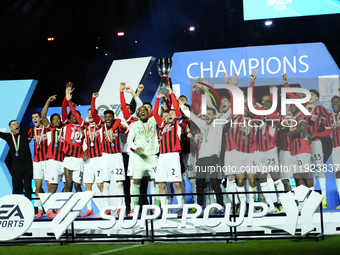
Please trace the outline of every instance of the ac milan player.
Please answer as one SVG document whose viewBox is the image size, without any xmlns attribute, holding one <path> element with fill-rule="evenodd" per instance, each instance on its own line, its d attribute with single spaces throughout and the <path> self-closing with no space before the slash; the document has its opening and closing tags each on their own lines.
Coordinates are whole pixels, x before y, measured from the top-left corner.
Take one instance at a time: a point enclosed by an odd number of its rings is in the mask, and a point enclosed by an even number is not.
<svg viewBox="0 0 340 255">
<path fill-rule="evenodd" d="M 293 173 L 290 169 L 291 163 L 293 161 L 292 157 L 290 153 L 290 140 L 287 136 L 287 132 L 285 132 L 284 127 L 280 127 L 282 128 L 278 131 L 277 144 L 278 149 L 279 147 L 279 155 L 280 169 L 282 170 L 280 173 L 280 177 L 284 185 L 285 189 L 286 192 L 291 191 L 291 188 L 289 180 L 291 178 L 293 178 Z M 280 115 L 280 122 L 284 121 L 284 122 L 292 124 L 294 124 L 289 121 L 292 117 L 292 114 L 290 110 L 290 105 L 286 105 L 286 115 L 284 116 Z"/>
<path fill-rule="evenodd" d="M 290 142 L 291 146 L 290 150 L 293 157 L 293 169 L 294 173 L 293 175 L 295 179 L 297 186 L 302 185 L 304 180 L 306 185 L 312 189 L 314 188 L 313 180 L 310 178 L 309 173 L 311 161 L 311 155 L 312 151 L 308 139 L 308 132 L 307 119 L 297 106 L 291 103 L 290 108 L 293 115 L 292 121 L 294 119 L 296 124 L 297 122 L 297 126 L 293 127 L 289 127 L 288 138 L 292 140 Z"/>
<path fill-rule="evenodd" d="M 231 169 L 231 173 L 236 174 L 237 184 L 237 192 L 240 192 L 238 195 L 239 196 L 239 200 L 245 203 L 246 201 L 246 195 L 241 193 L 241 192 L 245 192 L 244 182 L 245 180 L 245 174 L 247 171 L 248 178 L 248 182 L 253 192 L 256 192 L 257 190 L 255 182 L 255 177 L 256 171 L 251 167 L 255 164 L 256 158 L 255 151 L 256 153 L 257 141 L 256 128 L 249 125 L 249 121 L 251 121 L 251 114 L 245 104 L 244 109 L 244 115 L 236 115 L 232 116 L 230 126 L 232 130 L 233 136 L 232 145 L 233 155 L 232 153 L 233 159 L 232 164 L 234 169 Z M 251 83 L 254 83 L 257 75 L 257 69 L 254 70 L 256 71 L 251 74 Z M 270 211 L 276 211 L 271 206 Z M 230 92 L 231 100 L 233 103 L 233 98 Z M 255 194 L 252 197 L 253 200 L 255 198 Z M 233 106 L 231 102 L 231 106 L 233 109 Z"/>
<path fill-rule="evenodd" d="M 56 192 L 59 183 L 62 179 L 64 175 L 63 162 L 64 155 L 62 150 L 64 141 L 62 140 L 63 134 L 62 123 L 60 115 L 55 113 L 50 116 L 51 124 L 46 116 L 47 114 L 50 102 L 54 101 L 56 99 L 56 95 L 52 95 L 47 101 L 43 109 L 41 114 L 44 126 L 51 132 L 47 132 L 47 144 L 48 142 L 47 156 L 45 177 L 48 181 L 48 191 L 53 194 Z M 53 218 L 56 216 L 51 209 L 46 214 L 48 218 Z"/>
<path fill-rule="evenodd" d="M 340 162 L 340 97 L 338 96 L 334 96 L 331 100 L 333 111 L 333 112 L 328 115 L 326 121 L 326 127 L 327 129 L 331 128 L 332 144 L 332 148 L 333 146 L 332 153 L 332 167 L 335 167 L 336 177 L 336 181 L 337 189 L 340 196 L 340 168 L 339 170 Z M 340 201 L 339 204 L 336 208 L 336 209 L 340 209 Z"/>
<path fill-rule="evenodd" d="M 182 115 L 179 109 L 177 101 L 173 93 L 171 88 L 169 86 L 169 95 L 173 104 L 174 109 L 169 110 L 168 123 L 164 124 L 162 120 L 158 113 L 158 106 L 157 101 L 165 95 L 160 92 L 157 93 L 157 100 L 155 104 L 154 116 L 158 125 L 162 127 L 162 130 L 160 138 L 160 155 L 158 160 L 156 176 L 155 180 L 159 186 L 159 194 L 166 194 L 165 185 L 166 182 L 173 182 L 176 190 L 176 194 L 184 193 L 181 186 L 182 177 L 181 170 L 180 154 L 181 150 L 181 137 L 185 127 L 186 123 L 182 123 Z M 177 196 L 178 203 L 181 208 L 183 207 L 183 196 Z M 166 196 L 160 197 L 161 201 L 161 206 L 165 206 Z M 181 209 L 180 209 L 179 213 L 181 213 Z"/>
<path fill-rule="evenodd" d="M 83 156 L 83 143 L 85 136 L 84 130 L 87 126 L 84 122 L 80 123 L 76 120 L 80 118 L 80 112 L 73 110 L 74 114 L 72 112 L 67 116 L 67 103 L 71 110 L 71 112 L 74 107 L 71 101 L 72 96 L 71 94 L 75 88 L 72 88 L 73 84 L 70 82 L 66 84 L 65 96 L 64 100 L 62 104 L 62 120 L 64 124 L 64 144 L 63 151 L 65 156 L 63 163 L 66 182 L 65 183 L 65 192 L 72 192 L 73 181 L 75 188 L 76 192 L 82 192 L 81 186 L 83 178 L 83 171 L 84 167 Z"/>
<path fill-rule="evenodd" d="M 134 152 L 132 165 L 133 171 L 133 181 L 134 179 L 133 195 L 140 195 L 140 187 L 143 175 L 144 176 L 147 172 L 152 180 L 155 178 L 157 166 L 158 159 L 157 154 L 159 151 L 159 147 L 157 133 L 157 125 L 156 121 L 154 117 L 149 118 L 152 113 L 154 115 L 155 108 L 149 115 L 149 110 L 145 104 L 137 110 L 137 114 L 140 120 L 137 121 L 131 124 L 129 132 L 127 141 L 130 147 Z M 138 205 L 139 199 L 138 197 L 133 197 L 134 205 Z M 129 214 L 129 216 L 133 216 L 135 210 L 131 209 L 133 210 Z M 160 98 L 156 99 L 156 104 L 159 104 L 159 99 Z"/>
<path fill-rule="evenodd" d="M 33 176 L 35 181 L 36 189 L 36 197 L 39 197 L 39 193 L 42 193 L 43 189 L 42 188 L 42 182 L 44 175 L 45 170 L 46 172 L 47 149 L 48 145 L 47 144 L 47 138 L 46 134 L 48 130 L 43 124 L 40 112 L 33 112 L 32 115 L 32 121 L 34 126 L 29 129 L 28 133 L 28 137 L 33 140 L 34 144 L 33 165 Z M 38 214 L 37 212 L 36 218 L 41 218 L 43 215 L 43 210 L 42 205 L 40 200 L 37 200 L 38 210 Z M 47 180 L 45 174 L 45 179 Z"/>
<path fill-rule="evenodd" d="M 124 95 L 124 90 L 129 93 L 133 95 L 134 100 L 136 100 L 136 108 L 139 109 L 143 104 L 139 97 L 140 94 L 145 87 L 141 84 L 137 87 L 137 95 L 130 87 L 126 87 L 126 83 L 122 82 L 120 85 L 120 98 L 122 110 L 124 118 L 128 125 L 133 124 L 137 119 L 133 117 L 137 116 L 132 111 L 130 105 L 126 103 Z M 123 149 L 124 166 L 128 177 L 130 178 L 128 182 L 125 182 L 125 194 L 129 194 L 129 195 L 133 193 L 134 183 L 132 176 L 133 176 L 133 156 L 134 154 L 127 143 L 127 133 L 123 133 L 125 134 L 121 134 L 121 138 Z M 149 194 L 154 194 L 158 192 L 156 187 L 154 181 L 149 179 L 148 181 L 149 189 Z M 130 205 L 127 211 L 132 212 L 134 205 L 133 199 L 130 197 L 126 197 L 126 204 Z M 153 204 L 155 204 L 155 197 L 152 196 Z M 147 188 L 143 186 L 139 189 Z"/>
<path fill-rule="evenodd" d="M 322 203 L 324 209 L 327 208 L 326 189 L 326 181 L 325 174 L 323 169 L 324 161 L 324 157 L 321 140 L 318 138 L 326 137 L 330 136 L 330 129 L 323 132 L 322 133 L 320 129 L 322 120 L 326 118 L 329 114 L 328 110 L 324 107 L 316 104 L 316 103 L 319 98 L 319 92 L 313 89 L 310 90 L 311 97 L 305 106 L 306 106 L 311 115 L 308 119 L 308 130 L 309 134 L 308 136 L 312 151 L 311 159 L 311 163 L 316 166 L 316 172 L 317 172 L 321 190 L 324 197 Z M 282 74 L 284 81 L 284 86 L 289 87 L 287 79 L 287 74 Z M 315 178 L 315 175 L 312 176 Z"/>
<path fill-rule="evenodd" d="M 92 191 L 92 184 L 96 183 L 101 193 L 103 193 L 103 185 L 101 169 L 101 159 L 102 154 L 101 149 L 101 141 L 100 134 L 101 128 L 95 124 L 95 122 L 91 114 L 91 109 L 89 109 L 87 117 L 88 121 L 84 121 L 77 113 L 74 107 L 70 107 L 72 113 L 76 118 L 78 123 L 83 123 L 85 136 L 85 141 L 86 149 L 83 153 L 82 158 L 84 162 L 84 168 L 83 181 L 85 184 L 85 192 L 89 192 Z M 92 200 L 90 200 L 87 205 L 87 211 L 80 217 L 86 217 L 94 215 L 92 208 Z M 94 94 L 92 97 L 92 101 L 94 101 Z"/>
<path fill-rule="evenodd" d="M 114 112 L 111 110 L 106 110 L 104 113 L 104 119 L 106 120 L 101 120 L 96 111 L 95 103 L 95 99 L 99 96 L 99 93 L 93 93 L 93 98 L 91 104 L 91 114 L 96 124 L 101 127 L 102 161 L 102 178 L 104 183 L 104 187 L 103 194 L 108 195 L 110 194 L 110 185 L 112 177 L 117 186 L 115 193 L 117 195 L 124 195 L 123 181 L 125 180 L 125 171 L 122 153 L 122 150 L 120 144 L 120 135 L 128 130 L 126 124 L 123 124 L 120 119 L 115 119 Z M 123 196 L 118 199 L 119 202 L 117 208 L 117 214 L 120 214 L 120 208 L 125 204 Z M 112 212 L 108 211 L 105 213 L 109 214 Z"/>
<path fill-rule="evenodd" d="M 224 148 L 222 148 L 224 151 L 224 160 L 223 165 L 227 167 L 228 169 L 234 165 L 232 165 L 233 159 L 233 154 L 234 150 L 233 141 L 234 134 L 233 133 L 233 129 L 230 128 L 230 125 L 225 125 L 223 132 L 223 136 L 222 136 Z M 226 180 L 227 192 L 237 192 L 236 175 L 231 171 L 226 171 L 223 173 L 227 176 Z M 221 112 L 225 112 L 231 109 L 232 99 L 231 95 L 229 100 L 227 97 L 221 97 L 222 104 L 221 107 Z M 224 73 L 224 76 L 226 84 L 231 85 L 237 86 L 239 79 L 237 79 L 237 74 L 233 74 L 231 82 L 227 73 Z M 229 200 L 232 201 L 236 204 L 240 204 L 237 196 L 234 196 L 235 200 L 234 202 L 233 198 L 232 194 L 229 194 Z M 230 122 L 231 118 L 228 121 Z"/>
<path fill-rule="evenodd" d="M 277 191 L 284 191 L 284 186 L 280 178 L 279 163 L 277 149 L 276 144 L 278 128 L 278 122 L 271 121 L 267 122 L 267 119 L 273 119 L 277 120 L 279 118 L 279 114 L 276 110 L 272 114 L 264 116 L 251 115 L 256 119 L 262 120 L 257 133 L 257 154 L 256 156 L 258 161 L 261 165 L 259 171 L 260 184 L 262 191 L 269 191 L 269 186 L 266 180 L 269 172 L 276 186 Z M 263 103 L 262 107 L 257 104 L 255 108 L 258 110 L 269 110 L 272 106 L 272 101 L 268 100 Z M 265 193 L 264 194 L 266 201 L 270 206 L 269 210 L 274 209 L 274 205 L 271 198 L 271 194 Z M 249 87 L 254 87 L 253 81 Z M 270 87 L 271 91 L 275 85 Z M 256 104 L 253 97 L 253 104 Z M 283 194 L 279 193 L 279 198 Z M 281 212 L 284 210 L 280 207 Z M 267 99 L 271 99 L 270 97 Z"/>
</svg>

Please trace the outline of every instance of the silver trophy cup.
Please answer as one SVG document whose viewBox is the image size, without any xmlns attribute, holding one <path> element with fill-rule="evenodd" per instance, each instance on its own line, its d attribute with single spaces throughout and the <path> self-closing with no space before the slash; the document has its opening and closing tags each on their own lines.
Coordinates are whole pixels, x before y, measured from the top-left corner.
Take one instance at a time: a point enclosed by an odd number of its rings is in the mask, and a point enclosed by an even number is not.
<svg viewBox="0 0 340 255">
<path fill-rule="evenodd" d="M 157 65 L 158 72 L 161 77 L 161 83 L 159 87 L 159 91 L 164 94 L 168 94 L 169 92 L 168 87 L 170 83 L 169 82 L 169 76 L 171 72 L 172 66 L 172 62 L 171 58 L 163 57 L 159 59 Z"/>
</svg>

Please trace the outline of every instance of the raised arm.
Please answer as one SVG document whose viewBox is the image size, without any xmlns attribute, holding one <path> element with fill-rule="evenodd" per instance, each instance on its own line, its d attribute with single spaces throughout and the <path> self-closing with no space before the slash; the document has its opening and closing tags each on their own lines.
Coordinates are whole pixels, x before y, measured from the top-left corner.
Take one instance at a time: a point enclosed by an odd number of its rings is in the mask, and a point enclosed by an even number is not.
<svg viewBox="0 0 340 255">
<path fill-rule="evenodd" d="M 194 113 L 190 112 L 190 111 L 183 103 L 180 107 L 185 116 L 191 120 L 200 130 L 204 130 L 206 123 L 205 121 L 197 117 Z"/>
<path fill-rule="evenodd" d="M 153 115 L 155 119 L 158 126 L 162 126 L 163 121 L 161 117 L 158 113 L 158 110 L 160 98 L 164 96 L 164 94 L 163 94 L 158 91 L 157 93 L 157 97 L 153 108 Z"/>
<path fill-rule="evenodd" d="M 41 115 L 43 121 L 43 125 L 46 127 L 48 127 L 50 123 L 47 117 L 46 117 L 47 115 L 50 102 L 54 101 L 55 100 L 57 96 L 55 95 L 52 96 L 47 100 L 43 109 Z"/>
<path fill-rule="evenodd" d="M 68 105 L 70 108 L 71 112 L 75 118 L 77 120 L 78 124 L 82 126 L 84 121 L 83 120 L 76 110 L 72 102 L 71 103 L 72 95 L 70 92 L 70 90 L 68 90 L 66 95 L 66 99 L 68 103 Z"/>
<path fill-rule="evenodd" d="M 200 90 L 196 90 L 197 86 L 198 85 L 194 85 L 193 87 L 192 98 L 192 104 L 195 115 L 196 113 L 199 117 L 201 113 L 201 108 L 200 110 L 201 104 L 201 92 Z"/>
<path fill-rule="evenodd" d="M 284 86 L 285 88 L 289 88 L 289 85 L 287 79 L 287 75 L 286 73 L 282 73 L 282 77 L 284 81 Z M 290 99 L 297 99 L 297 98 L 292 92 L 288 92 L 287 95 Z"/>
<path fill-rule="evenodd" d="M 95 105 L 95 101 L 96 99 L 99 95 L 100 94 L 96 92 L 92 94 L 91 105 L 91 114 L 97 126 L 99 124 L 101 120 L 98 114 L 97 113 Z"/>
<path fill-rule="evenodd" d="M 171 88 L 169 87 L 170 96 L 172 101 L 173 106 L 176 113 L 176 118 L 178 119 L 182 119 L 182 114 L 181 114 L 177 100 Z"/>
<path fill-rule="evenodd" d="M 125 120 L 129 120 L 131 117 L 131 115 L 126 105 L 126 101 L 125 99 L 124 92 L 126 84 L 123 82 L 121 83 L 120 84 L 120 97 L 121 107 L 123 114 Z"/>
<path fill-rule="evenodd" d="M 224 76 L 226 84 L 231 85 L 237 86 L 237 85 L 239 81 L 239 79 L 237 79 L 237 75 L 235 73 L 233 76 L 232 82 L 230 81 L 227 73 L 224 73 Z M 231 115 L 233 112 L 233 96 L 229 89 L 228 92 L 230 97 L 231 109 Z"/>
<path fill-rule="evenodd" d="M 68 117 L 67 111 L 67 107 L 68 103 L 66 98 L 66 94 L 71 94 L 74 89 L 72 89 L 73 84 L 70 82 L 69 82 L 66 84 L 65 95 L 62 105 L 62 121 L 63 123 L 67 121 Z"/>
<path fill-rule="evenodd" d="M 67 114 L 68 116 L 67 111 L 67 103 L 68 105 L 67 101 L 66 96 L 65 96 L 62 103 L 62 121 L 63 123 L 67 121 Z"/>
<path fill-rule="evenodd" d="M 253 89 L 253 93 L 254 95 L 254 87 L 255 81 L 257 77 L 257 73 L 258 71 L 256 68 L 253 73 L 251 75 L 251 79 L 250 88 L 251 88 Z M 252 97 L 252 101 L 253 105 L 256 105 L 256 101 L 255 101 L 254 97 Z"/>
<path fill-rule="evenodd" d="M 144 88 L 144 85 L 142 84 L 140 84 L 137 88 L 136 98 L 135 96 L 134 99 L 136 103 L 136 109 L 141 108 L 139 107 L 143 106 L 143 103 L 141 99 L 140 100 L 140 95 Z M 136 114 L 136 111 L 135 112 Z"/>
<path fill-rule="evenodd" d="M 144 90 L 144 86 L 145 85 L 141 84 L 139 86 L 138 84 L 137 90 L 136 97 L 140 97 L 141 92 Z"/>
</svg>

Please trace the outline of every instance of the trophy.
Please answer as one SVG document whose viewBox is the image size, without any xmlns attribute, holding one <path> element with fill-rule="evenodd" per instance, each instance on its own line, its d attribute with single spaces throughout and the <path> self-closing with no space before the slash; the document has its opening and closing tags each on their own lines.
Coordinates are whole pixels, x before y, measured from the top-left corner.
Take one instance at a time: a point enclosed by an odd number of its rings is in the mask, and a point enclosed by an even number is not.
<svg viewBox="0 0 340 255">
<path fill-rule="evenodd" d="M 161 83 L 159 87 L 159 91 L 164 94 L 168 94 L 169 92 L 167 87 L 170 85 L 169 77 L 172 67 L 172 62 L 171 58 L 163 57 L 159 59 L 157 65 L 158 72 L 161 77 Z"/>
</svg>

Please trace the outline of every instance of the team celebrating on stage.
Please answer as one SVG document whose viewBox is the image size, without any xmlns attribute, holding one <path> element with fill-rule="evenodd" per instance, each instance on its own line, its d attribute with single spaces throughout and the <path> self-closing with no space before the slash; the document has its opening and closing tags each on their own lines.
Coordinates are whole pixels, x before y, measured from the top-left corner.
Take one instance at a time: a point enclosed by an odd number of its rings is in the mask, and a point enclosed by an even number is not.
<svg viewBox="0 0 340 255">
<path fill-rule="evenodd" d="M 73 84 L 67 82 L 61 115 L 53 113 L 48 120 L 47 115 L 50 103 L 57 99 L 55 94 L 47 100 L 42 112 L 33 112 L 32 119 L 34 126 L 21 130 L 16 120 L 9 122 L 10 133 L 0 133 L 0 137 L 9 144 L 12 157 L 12 171 L 13 193 L 21 195 L 24 187 L 26 197 L 31 198 L 32 189 L 29 182 L 34 177 L 36 189 L 36 196 L 43 192 L 43 178 L 47 181 L 48 193 L 55 193 L 60 182 L 64 182 L 63 192 L 72 192 L 73 186 L 77 192 L 82 192 L 81 184 L 85 186 L 85 192 L 92 191 L 94 183 L 98 186 L 105 206 L 110 206 L 109 195 L 120 195 L 115 205 L 117 215 L 123 214 L 129 216 L 136 214 L 134 207 L 141 203 L 139 195 L 144 193 L 148 187 L 149 194 L 154 194 L 150 202 L 161 207 L 172 202 L 172 198 L 176 197 L 179 206 L 178 215 L 182 214 L 183 204 L 187 203 L 186 185 L 191 185 L 190 190 L 194 193 L 193 202 L 203 208 L 216 201 L 221 206 L 210 212 L 216 215 L 224 215 L 226 203 L 235 203 L 237 210 L 242 202 L 247 204 L 258 199 L 265 201 L 269 208 L 268 213 L 283 213 L 284 209 L 280 202 L 280 196 L 291 190 L 289 179 L 294 178 L 296 186 L 304 185 L 313 190 L 318 177 L 323 197 L 322 208 L 327 208 L 325 172 L 331 167 L 324 162 L 321 138 L 331 137 L 333 148 L 332 154 L 333 166 L 331 170 L 336 172 L 337 189 L 340 195 L 340 96 L 335 96 L 331 99 L 332 113 L 322 106 L 316 104 L 320 94 L 315 89 L 310 90 L 311 98 L 304 106 L 310 112 L 310 116 L 304 115 L 296 105 L 287 105 L 285 116 L 277 109 L 271 115 L 261 116 L 253 114 L 245 102 L 243 115 L 233 113 L 233 94 L 228 90 L 228 95 L 221 98 L 220 110 L 216 108 L 208 95 L 207 100 L 207 109 L 202 109 L 201 95 L 209 90 L 208 80 L 198 79 L 193 88 L 190 107 L 186 96 L 176 97 L 169 82 L 168 94 L 158 91 L 154 107 L 148 102 L 143 103 L 139 97 L 145 86 L 139 85 L 136 93 L 123 82 L 119 85 L 120 101 L 124 119 L 117 119 L 113 110 L 105 110 L 103 120 L 96 111 L 96 99 L 99 93 L 93 93 L 90 107 L 85 120 L 72 102 Z M 256 110 L 269 110 L 272 106 L 273 84 L 259 105 L 253 98 L 252 104 Z M 227 84 L 237 86 L 239 80 L 235 74 L 230 81 L 225 72 L 225 80 Z M 80 216 L 85 217 L 94 215 L 91 200 L 87 206 L 87 211 Z M 251 75 L 250 87 L 256 91 L 255 81 L 257 74 L 256 68 Z M 35 218 L 40 218 L 44 215 L 41 201 L 37 200 L 38 212 Z M 124 93 L 132 93 L 134 102 L 130 105 L 126 103 Z M 33 160 L 27 144 L 32 140 L 34 144 Z M 47 218 L 54 218 L 59 211 L 46 211 Z M 289 98 L 302 98 L 306 95 L 287 93 Z M 258 191 L 276 191 L 281 193 L 263 193 L 263 196 L 255 196 Z M 289 87 L 286 73 L 282 75 L 285 87 Z M 214 125 L 217 119 L 226 120 L 226 124 Z M 235 196 L 223 194 L 223 192 L 236 192 Z M 224 171 L 211 171 L 211 169 L 224 169 Z M 281 120 L 272 123 L 270 119 Z M 108 209 L 105 214 L 113 214 Z M 110 187 L 114 187 L 114 192 L 110 191 Z M 246 190 L 254 193 L 245 194 Z M 298 206 L 303 207 L 303 201 Z"/>
</svg>

